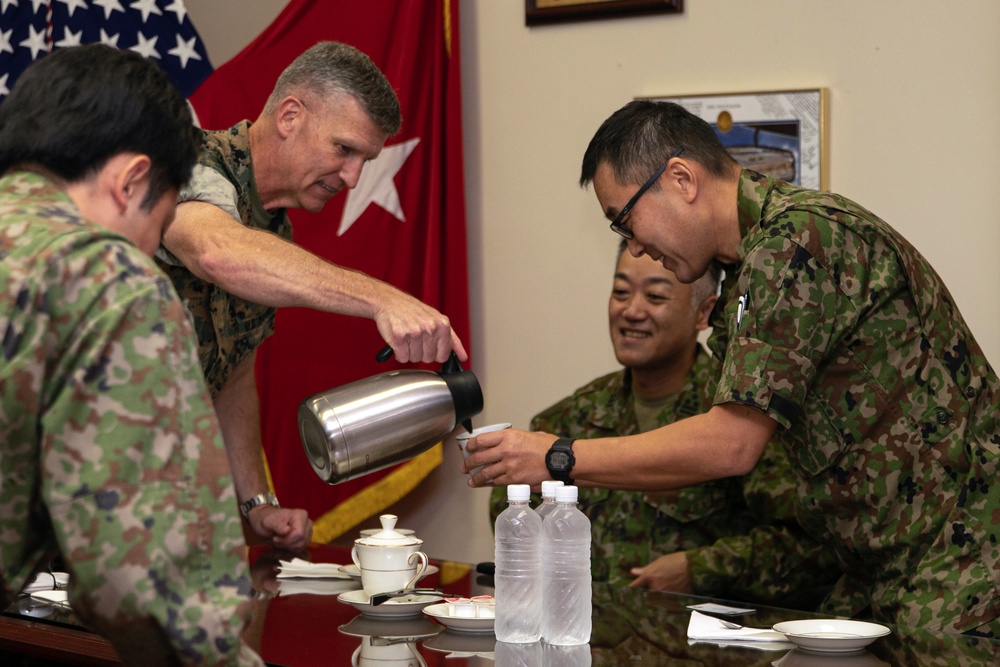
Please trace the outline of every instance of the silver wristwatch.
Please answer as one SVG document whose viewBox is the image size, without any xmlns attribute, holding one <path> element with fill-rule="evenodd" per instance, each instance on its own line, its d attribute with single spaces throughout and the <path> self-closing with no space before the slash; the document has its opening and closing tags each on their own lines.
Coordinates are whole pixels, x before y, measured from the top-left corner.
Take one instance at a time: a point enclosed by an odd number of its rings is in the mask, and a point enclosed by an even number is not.
<svg viewBox="0 0 1000 667">
<path fill-rule="evenodd" d="M 240 505 L 240 510 L 245 520 L 249 522 L 249 512 L 255 508 L 266 504 L 274 506 L 276 509 L 281 507 L 274 493 L 267 493 L 265 494 L 258 494 L 252 497 Z"/>
</svg>

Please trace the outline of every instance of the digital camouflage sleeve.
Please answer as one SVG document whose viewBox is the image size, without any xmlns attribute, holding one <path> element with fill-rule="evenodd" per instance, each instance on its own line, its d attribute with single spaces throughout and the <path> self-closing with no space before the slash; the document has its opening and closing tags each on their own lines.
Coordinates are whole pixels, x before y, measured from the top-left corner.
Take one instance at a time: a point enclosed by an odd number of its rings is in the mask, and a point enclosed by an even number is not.
<svg viewBox="0 0 1000 667">
<path fill-rule="evenodd" d="M 5 605 L 46 561 L 59 551 L 71 574 L 70 604 L 87 625 L 110 640 L 126 664 L 262 665 L 261 659 L 239 639 L 248 606 L 249 581 L 242 533 L 223 443 L 199 367 L 190 326 L 176 293 L 151 260 L 122 238 L 81 220 L 70 199 L 39 176 L 19 173 L 0 179 L 0 339 L 0 575 Z"/>
<path fill-rule="evenodd" d="M 826 593 L 826 585 L 839 574 L 834 561 L 795 524 L 793 504 L 794 480 L 783 452 L 776 445 L 769 445 L 759 465 L 747 476 L 712 481 L 673 492 L 649 493 L 581 487 L 579 505 L 592 522 L 592 570 L 594 581 L 626 586 L 632 581 L 631 568 L 644 566 L 661 556 L 678 551 L 687 551 L 694 589 L 698 594 L 798 608 L 813 608 Z M 628 372 L 620 371 L 596 379 L 534 417 L 530 428 L 577 439 L 634 435 L 640 431 Z M 656 422 L 662 426 L 705 410 L 719 367 L 700 346 L 690 376 L 674 401 L 657 416 Z M 506 507 L 504 488 L 496 488 L 491 497 L 492 520 Z M 711 455 L 711 443 L 706 443 L 706 456 Z"/>
</svg>

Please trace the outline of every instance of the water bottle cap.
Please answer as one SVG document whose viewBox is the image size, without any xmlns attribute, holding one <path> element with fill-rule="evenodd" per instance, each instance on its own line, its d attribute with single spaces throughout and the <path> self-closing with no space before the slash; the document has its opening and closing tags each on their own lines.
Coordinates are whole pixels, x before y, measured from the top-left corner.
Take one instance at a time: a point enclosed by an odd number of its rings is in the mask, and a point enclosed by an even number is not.
<svg viewBox="0 0 1000 667">
<path fill-rule="evenodd" d="M 526 484 L 507 485 L 507 495 L 508 501 L 527 501 L 530 497 L 530 486 Z"/>
<path fill-rule="evenodd" d="M 556 488 L 564 485 L 564 482 L 556 480 L 546 480 L 541 483 L 541 494 L 543 498 L 554 498 Z"/>
<path fill-rule="evenodd" d="M 556 488 L 555 493 L 555 499 L 557 503 L 564 502 L 576 503 L 578 499 L 578 488 L 575 486 L 561 486 Z"/>
</svg>

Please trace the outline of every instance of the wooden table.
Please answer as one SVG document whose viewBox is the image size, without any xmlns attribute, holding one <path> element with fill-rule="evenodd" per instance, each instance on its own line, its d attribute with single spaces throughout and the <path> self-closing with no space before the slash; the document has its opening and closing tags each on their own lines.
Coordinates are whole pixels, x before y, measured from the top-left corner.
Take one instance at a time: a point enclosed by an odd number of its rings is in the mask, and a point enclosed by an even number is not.
<svg viewBox="0 0 1000 667">
<path fill-rule="evenodd" d="M 832 664 L 837 667 L 916 666 L 1000 666 L 1000 642 L 898 628 L 859 653 L 835 657 L 786 650 L 772 651 L 689 642 L 686 633 L 690 613 L 686 605 L 707 601 L 698 597 L 630 589 L 616 589 L 594 584 L 594 629 L 589 649 L 591 665 L 699 665 L 807 667 Z M 272 664 L 295 667 L 352 665 L 352 656 L 365 644 L 367 649 L 391 651 L 405 645 L 428 665 L 453 667 L 474 666 L 504 667 L 514 646 L 496 646 L 492 635 L 461 634 L 445 629 L 421 615 L 393 621 L 369 619 L 337 599 L 336 586 L 325 594 L 280 594 L 274 568 L 274 554 L 260 549 L 251 550 L 253 586 L 264 593 L 257 601 L 256 621 L 246 630 L 246 639 Z M 0 650 L 28 654 L 75 665 L 119 665 L 108 642 L 78 627 L 8 613 L 0 617 Z M 467 564 L 431 561 L 441 570 L 420 582 L 458 596 L 492 593 L 492 582 Z M 799 611 L 757 607 L 757 613 L 740 618 L 740 622 L 756 627 L 769 627 L 775 622 L 811 617 Z M 334 546 L 314 546 L 309 552 L 315 562 L 351 563 L 348 550 Z M 573 656 L 554 656 L 565 660 L 559 664 L 579 664 Z"/>
</svg>

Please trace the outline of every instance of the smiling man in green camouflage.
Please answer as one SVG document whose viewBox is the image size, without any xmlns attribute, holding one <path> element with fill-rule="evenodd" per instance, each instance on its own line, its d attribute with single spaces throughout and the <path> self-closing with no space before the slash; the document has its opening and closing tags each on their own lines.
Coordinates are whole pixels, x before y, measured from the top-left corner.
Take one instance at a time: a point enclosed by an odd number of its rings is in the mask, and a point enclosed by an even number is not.
<svg viewBox="0 0 1000 667">
<path fill-rule="evenodd" d="M 812 610 L 829 588 L 836 567 L 823 548 L 803 533 L 794 519 L 795 483 L 783 450 L 771 442 L 750 475 L 714 480 L 680 490 L 647 493 L 615 489 L 580 488 L 579 507 L 592 521 L 591 565 L 594 582 L 675 591 Z M 716 266 L 689 286 L 679 282 L 673 274 L 646 256 L 633 257 L 621 240 L 608 305 L 609 332 L 616 359 L 624 368 L 591 381 L 532 418 L 531 428 L 572 439 L 635 435 L 705 411 L 714 389 L 719 367 L 698 341 L 717 299 L 720 271 Z M 506 507 L 505 489 L 497 486 L 491 496 L 492 520 Z"/>
<path fill-rule="evenodd" d="M 193 333 L 180 300 L 151 257 L 175 209 L 178 189 L 190 176 L 199 144 L 186 103 L 161 70 L 136 54 L 97 44 L 56 51 L 28 68 L 0 109 L 0 498 L 0 605 L 7 607 L 32 576 L 58 555 L 69 569 L 71 606 L 89 628 L 109 638 L 125 665 L 263 665 L 262 661 L 241 639 L 250 590 L 242 533 L 226 453 L 199 365 Z"/>
<path fill-rule="evenodd" d="M 824 611 L 917 627 L 1000 636 L 1000 484 L 996 483 L 1000 458 L 1000 382 L 937 274 L 911 244 L 875 215 L 841 196 L 807 190 L 739 167 L 725 151 L 711 126 L 677 105 L 636 100 L 612 115 L 595 134 L 584 156 L 581 183 L 592 183 L 603 212 L 636 255 L 647 254 L 689 284 L 702 275 L 713 260 L 727 265 L 727 277 L 713 320 L 712 351 L 724 361 L 712 408 L 705 413 L 634 437 L 575 441 L 573 477 L 582 485 L 665 490 L 750 471 L 772 435 L 783 443 L 798 479 L 798 518 L 804 529 L 829 547 L 844 572 L 824 604 Z M 516 430 L 481 436 L 470 444 L 466 468 L 487 465 L 469 483 L 537 483 L 548 476 L 544 456 L 555 438 Z M 712 455 L 703 453 L 706 441 L 714 444 Z"/>
</svg>

